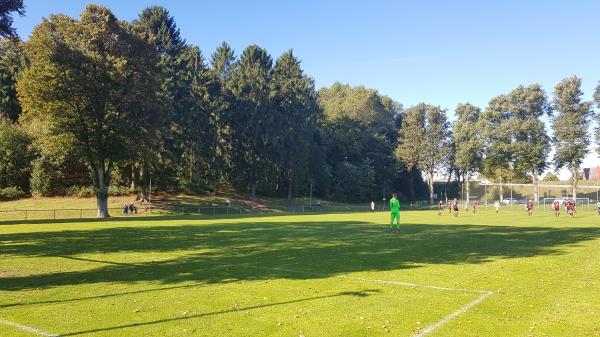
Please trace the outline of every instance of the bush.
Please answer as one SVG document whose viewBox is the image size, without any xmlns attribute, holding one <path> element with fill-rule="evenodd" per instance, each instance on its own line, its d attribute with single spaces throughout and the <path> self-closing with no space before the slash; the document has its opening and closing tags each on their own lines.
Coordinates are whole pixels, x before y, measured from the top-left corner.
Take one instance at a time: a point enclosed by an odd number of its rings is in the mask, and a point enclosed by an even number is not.
<svg viewBox="0 0 600 337">
<path fill-rule="evenodd" d="M 31 177 L 30 181 L 30 185 L 31 191 L 34 196 L 49 196 L 55 194 L 56 191 L 55 186 L 56 175 L 55 171 L 53 167 L 48 161 L 43 158 L 40 158 L 33 161 Z"/>
<path fill-rule="evenodd" d="M 132 192 L 129 187 L 120 185 L 116 185 L 116 186 L 111 185 L 110 187 L 109 185 L 109 196 L 117 196 L 130 195 Z"/>
<path fill-rule="evenodd" d="M 95 192 L 93 187 L 91 186 L 71 186 L 66 188 L 65 187 L 64 194 L 65 196 L 76 197 L 80 198 L 91 197 L 95 196 Z"/>
<path fill-rule="evenodd" d="M 0 199 L 3 200 L 17 199 L 22 198 L 26 196 L 26 194 L 23 190 L 18 187 L 14 186 L 10 187 L 2 188 L 0 190 Z"/>
<path fill-rule="evenodd" d="M 35 154 L 31 149 L 32 138 L 18 125 L 11 123 L 0 114 L 0 187 L 11 187 L 15 186 L 22 190 L 27 190 L 29 187 L 29 182 L 31 170 L 31 162 Z"/>
<path fill-rule="evenodd" d="M 544 176 L 543 181 L 559 181 L 559 179 L 556 174 L 552 173 L 553 172 L 549 172 Z"/>
</svg>

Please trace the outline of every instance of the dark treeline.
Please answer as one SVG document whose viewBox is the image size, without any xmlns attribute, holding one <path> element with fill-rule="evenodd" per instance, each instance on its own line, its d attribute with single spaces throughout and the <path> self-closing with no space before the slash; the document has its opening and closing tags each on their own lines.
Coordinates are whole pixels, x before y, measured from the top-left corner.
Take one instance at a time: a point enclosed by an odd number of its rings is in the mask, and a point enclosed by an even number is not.
<svg viewBox="0 0 600 337">
<path fill-rule="evenodd" d="M 86 186 L 91 186 L 99 201 L 100 216 L 106 216 L 106 198 L 109 192 L 146 191 L 150 182 L 163 191 L 214 192 L 221 187 L 232 187 L 254 198 L 257 194 L 292 197 L 312 194 L 319 197 L 350 201 L 379 200 L 394 189 L 406 198 L 415 198 L 425 190 L 418 171 L 407 172 L 394 156 L 403 107 L 375 90 L 338 84 L 316 91 L 313 79 L 303 72 L 301 62 L 291 49 L 275 59 L 264 49 L 255 45 L 248 46 L 238 55 L 225 41 L 206 59 L 198 47 L 186 42 L 167 10 L 161 7 L 146 8 L 133 23 L 118 21 L 106 7 L 88 5 L 78 20 L 60 14 L 53 15 L 36 26 L 28 42 L 11 39 L 2 40 L 0 45 L 1 113 L 0 152 L 4 155 L 0 167 L 0 188 L 10 191 L 46 195 L 86 193 Z"/>
<path fill-rule="evenodd" d="M 109 193 L 145 193 L 151 183 L 161 190 L 211 194 L 222 188 L 232 188 L 254 199 L 258 194 L 291 198 L 309 195 L 346 201 L 380 200 L 394 190 L 404 199 L 435 199 L 433 180 L 447 178 L 449 198 L 456 196 L 462 184 L 469 200 L 469 181 L 478 174 L 500 184 L 501 195 L 503 182 L 530 182 L 536 185 L 547 168 L 570 169 L 573 194 L 576 198 L 580 167 L 592 144 L 589 128 L 597 118 L 592 104 L 600 105 L 600 88 L 595 91 L 594 102 L 583 101 L 580 77 L 568 77 L 555 86 L 550 99 L 539 83 L 520 87 L 491 99 L 485 110 L 468 103 L 457 105 L 453 124 L 448 121 L 446 108 L 424 103 L 407 108 L 372 89 L 336 83 L 316 91 L 313 79 L 306 74 L 292 49 L 274 59 L 265 49 L 252 44 L 238 54 L 224 42 L 206 59 L 198 47 L 186 42 L 166 8 L 148 7 L 132 22 L 119 21 L 105 6 L 88 5 L 77 20 L 60 14 L 42 20 L 26 43 L 18 40 L 9 26 L 0 43 L 0 196 L 15 197 L 23 195 L 90 194 L 97 196 L 100 217 L 108 216 L 106 204 Z M 595 139 L 599 149 L 600 129 L 596 127 Z M 553 133 L 547 131 L 545 119 L 549 119 Z"/>
</svg>

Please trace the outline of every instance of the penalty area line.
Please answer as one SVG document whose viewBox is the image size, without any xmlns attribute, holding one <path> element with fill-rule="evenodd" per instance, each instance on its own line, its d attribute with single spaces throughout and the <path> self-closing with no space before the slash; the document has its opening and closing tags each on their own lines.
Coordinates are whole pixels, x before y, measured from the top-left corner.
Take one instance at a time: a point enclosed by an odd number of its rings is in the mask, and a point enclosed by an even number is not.
<svg viewBox="0 0 600 337">
<path fill-rule="evenodd" d="M 56 334 L 49 333 L 45 331 L 35 328 L 21 324 L 13 322 L 2 320 L 0 320 L 0 325 L 8 326 L 11 327 L 16 328 L 22 331 L 28 332 L 39 336 L 50 337 L 60 337 L 60 335 Z"/>
<path fill-rule="evenodd" d="M 470 302 L 454 312 L 446 316 L 437 322 L 424 329 L 424 330 L 418 333 L 413 335 L 412 337 L 423 337 L 428 335 L 437 329 L 451 320 L 464 313 L 471 308 L 479 304 L 488 297 L 494 293 L 490 291 L 484 294 L 477 299 Z"/>
<path fill-rule="evenodd" d="M 424 337 L 430 334 L 440 327 L 484 301 L 489 296 L 493 295 L 493 291 L 483 290 L 464 289 L 427 285 L 422 285 L 414 283 L 381 280 L 358 277 L 354 277 L 346 275 L 339 275 L 341 277 L 352 280 L 366 282 L 395 285 L 406 287 L 432 289 L 442 291 L 474 293 L 482 294 L 478 298 L 466 304 L 457 310 L 447 315 L 438 321 L 419 332 L 410 337 Z M 243 267 L 267 270 L 274 270 L 290 272 L 308 275 L 313 275 L 326 276 L 325 273 L 303 271 L 286 268 L 257 266 L 246 264 L 240 264 L 236 265 L 230 264 L 225 265 L 218 265 L 222 267 Z"/>
</svg>

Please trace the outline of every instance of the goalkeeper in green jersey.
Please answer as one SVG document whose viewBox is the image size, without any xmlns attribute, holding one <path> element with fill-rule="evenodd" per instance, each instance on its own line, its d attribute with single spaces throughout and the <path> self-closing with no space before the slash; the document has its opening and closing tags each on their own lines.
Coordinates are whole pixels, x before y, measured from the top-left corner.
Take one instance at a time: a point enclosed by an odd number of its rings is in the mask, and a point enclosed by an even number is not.
<svg viewBox="0 0 600 337">
<path fill-rule="evenodd" d="M 394 222 L 395 218 L 397 220 L 396 225 L 396 230 L 400 230 L 400 204 L 397 198 L 396 197 L 396 193 L 392 193 L 392 197 L 390 200 L 390 208 L 391 212 L 390 229 L 394 229 Z"/>
</svg>

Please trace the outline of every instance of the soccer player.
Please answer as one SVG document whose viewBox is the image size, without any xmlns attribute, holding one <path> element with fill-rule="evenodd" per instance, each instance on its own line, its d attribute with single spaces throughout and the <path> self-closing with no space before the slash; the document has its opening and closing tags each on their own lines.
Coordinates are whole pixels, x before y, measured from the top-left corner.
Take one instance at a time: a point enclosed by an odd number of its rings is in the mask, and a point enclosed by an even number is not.
<svg viewBox="0 0 600 337">
<path fill-rule="evenodd" d="M 529 200 L 526 206 L 527 211 L 529 216 L 532 216 L 533 210 L 533 202 L 530 200 Z"/>
<path fill-rule="evenodd" d="M 451 201 L 449 202 L 448 203 L 448 210 L 449 214 L 452 214 L 452 205 L 453 205 Z"/>
<path fill-rule="evenodd" d="M 374 201 L 371 201 L 370 205 L 370 209 L 373 214 L 375 211 L 375 205 Z"/>
<path fill-rule="evenodd" d="M 453 209 L 454 213 L 454 217 L 458 217 L 459 207 L 458 202 L 456 198 L 454 198 L 454 200 L 452 204 Z"/>
<path fill-rule="evenodd" d="M 395 192 L 393 194 L 392 192 L 392 197 L 390 200 L 391 219 L 390 220 L 390 230 L 394 230 L 394 222 L 395 218 L 397 220 L 396 231 L 399 231 L 400 227 L 400 204 L 397 198 L 395 197 L 397 196 Z"/>
<path fill-rule="evenodd" d="M 597 203 L 597 206 L 596 204 L 598 214 L 600 215 L 600 199 Z"/>
<path fill-rule="evenodd" d="M 473 213 L 474 214 L 476 213 L 477 203 L 478 202 L 474 200 L 472 203 L 472 207 Z"/>
<path fill-rule="evenodd" d="M 560 215 L 560 202 L 557 200 L 556 199 L 553 203 L 553 205 L 555 217 L 559 217 Z"/>
<path fill-rule="evenodd" d="M 570 201 L 566 203 L 567 212 L 572 219 L 574 216 L 574 203 L 571 201 Z"/>
<path fill-rule="evenodd" d="M 500 207 L 500 202 L 497 200 L 494 202 L 495 212 L 498 214 Z"/>
<path fill-rule="evenodd" d="M 442 214 L 443 206 L 443 202 L 440 200 L 438 204 L 438 216 L 441 216 Z"/>
</svg>

